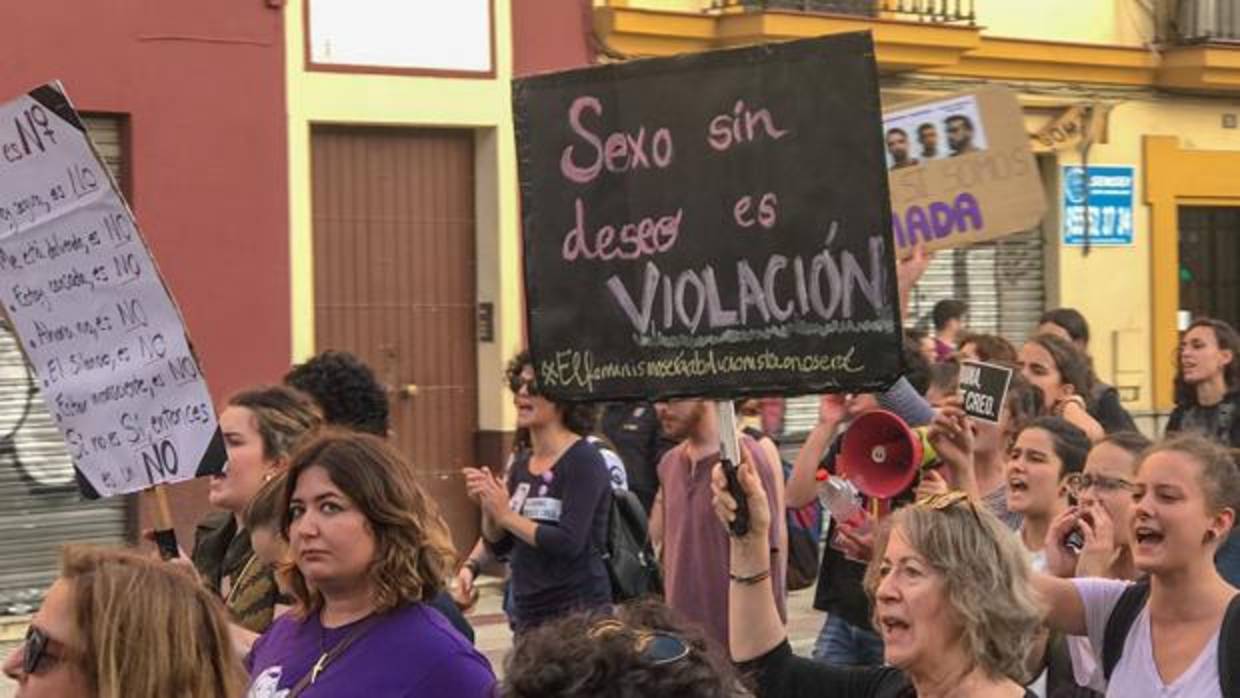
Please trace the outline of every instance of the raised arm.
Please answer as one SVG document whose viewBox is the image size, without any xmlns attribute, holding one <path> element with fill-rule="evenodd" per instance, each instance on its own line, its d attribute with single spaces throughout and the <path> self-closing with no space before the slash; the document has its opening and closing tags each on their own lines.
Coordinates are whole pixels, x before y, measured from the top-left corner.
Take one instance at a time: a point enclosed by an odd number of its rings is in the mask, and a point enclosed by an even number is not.
<svg viewBox="0 0 1240 698">
<path fill-rule="evenodd" d="M 786 503 L 789 508 L 800 508 L 810 503 L 817 496 L 818 486 L 816 476 L 819 465 L 826 454 L 844 416 L 844 409 L 842 397 L 837 395 L 824 395 L 820 400 L 818 421 L 807 437 L 796 457 L 792 473 L 788 480 L 785 490 Z"/>
<path fill-rule="evenodd" d="M 750 524 L 748 533 L 743 537 L 731 537 L 731 552 L 729 600 L 729 649 L 734 662 L 748 661 L 767 654 L 786 640 L 786 633 L 774 600 L 772 583 L 770 546 L 768 541 L 771 515 L 766 495 L 754 465 L 743 449 L 742 463 L 738 469 L 738 476 L 748 505 Z M 729 495 L 721 464 L 712 471 L 712 488 L 716 513 L 725 526 L 735 518 L 737 502 Z"/>
</svg>

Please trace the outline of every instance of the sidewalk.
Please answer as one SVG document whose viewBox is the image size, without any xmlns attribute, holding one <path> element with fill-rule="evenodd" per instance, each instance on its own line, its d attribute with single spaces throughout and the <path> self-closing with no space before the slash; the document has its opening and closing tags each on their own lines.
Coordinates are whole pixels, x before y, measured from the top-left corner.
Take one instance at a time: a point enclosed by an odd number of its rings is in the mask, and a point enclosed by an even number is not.
<svg viewBox="0 0 1240 698">
<path fill-rule="evenodd" d="M 511 633 L 501 607 L 500 582 L 488 579 L 479 585 L 480 597 L 477 605 L 468 617 L 475 629 L 477 648 L 488 658 L 497 675 L 503 677 L 504 660 L 511 645 Z M 813 587 L 790 594 L 788 603 L 789 619 L 789 634 L 793 649 L 799 655 L 808 656 L 825 615 L 812 609 Z M 24 636 L 28 617 L 0 617 L 0 657 L 6 657 Z M 0 675 L 0 698 L 12 698 L 16 687 L 6 678 Z"/>
</svg>

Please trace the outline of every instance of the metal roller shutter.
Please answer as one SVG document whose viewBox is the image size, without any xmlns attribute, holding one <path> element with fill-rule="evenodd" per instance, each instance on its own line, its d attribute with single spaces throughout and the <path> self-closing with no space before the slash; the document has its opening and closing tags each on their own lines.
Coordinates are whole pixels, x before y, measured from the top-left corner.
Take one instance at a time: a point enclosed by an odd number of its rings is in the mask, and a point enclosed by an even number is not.
<svg viewBox="0 0 1240 698">
<path fill-rule="evenodd" d="M 935 303 L 950 298 L 963 300 L 969 305 L 968 326 L 971 331 L 1002 335 L 1018 346 L 1031 333 L 1044 310 L 1045 301 L 1043 240 L 1041 230 L 1032 230 L 998 240 L 938 253 L 912 295 L 906 326 L 933 330 L 931 313 Z M 785 401 L 783 429 L 785 440 L 792 444 L 801 439 L 813 426 L 817 418 L 818 396 L 802 396 Z"/>
<path fill-rule="evenodd" d="M 953 298 L 965 301 L 969 305 L 968 326 L 971 331 L 1000 335 L 1019 345 L 1032 332 L 1044 309 L 1045 301 L 1043 240 L 1041 230 L 1032 230 L 995 241 L 938 253 L 912 295 L 906 325 L 933 330 L 932 309 L 939 300 Z"/>
<path fill-rule="evenodd" d="M 113 544 L 124 542 L 128 525 L 126 498 L 120 497 L 84 503 L 77 492 L 70 459 L 8 323 L 0 321 L 0 615 L 29 613 L 37 607 L 43 592 L 57 574 L 59 545 L 68 542 Z M 118 181 L 122 181 L 121 119 L 114 117 L 85 117 L 89 133 Z"/>
</svg>

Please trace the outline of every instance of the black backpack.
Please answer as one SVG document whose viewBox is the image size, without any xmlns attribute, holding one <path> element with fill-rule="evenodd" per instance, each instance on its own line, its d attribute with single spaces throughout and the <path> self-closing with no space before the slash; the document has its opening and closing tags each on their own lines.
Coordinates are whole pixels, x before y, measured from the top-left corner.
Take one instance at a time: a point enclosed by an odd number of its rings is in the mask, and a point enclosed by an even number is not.
<svg viewBox="0 0 1240 698">
<path fill-rule="evenodd" d="M 1122 655 L 1125 641 L 1133 623 L 1148 600 L 1150 585 L 1148 580 L 1142 580 L 1124 590 L 1107 620 L 1103 638 L 1102 656 L 1104 676 L 1109 680 Z M 1240 698 L 1240 594 L 1236 594 L 1228 605 L 1220 631 L 1218 645 L 1218 673 L 1223 698 Z"/>
<path fill-rule="evenodd" d="M 650 595 L 662 595 L 661 576 L 649 537 L 647 516 L 641 503 L 635 494 L 626 490 L 613 490 L 609 493 L 610 506 L 606 545 L 603 556 L 611 581 L 613 602 L 622 602 Z"/>
</svg>

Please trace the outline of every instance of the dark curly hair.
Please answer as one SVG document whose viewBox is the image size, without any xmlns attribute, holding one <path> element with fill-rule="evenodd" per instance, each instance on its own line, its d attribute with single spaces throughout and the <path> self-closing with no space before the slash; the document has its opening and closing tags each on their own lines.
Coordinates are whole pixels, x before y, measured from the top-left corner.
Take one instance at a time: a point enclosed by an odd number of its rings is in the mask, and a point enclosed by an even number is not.
<svg viewBox="0 0 1240 698">
<path fill-rule="evenodd" d="M 348 352 L 328 350 L 313 357 L 304 363 L 294 366 L 284 377 L 283 382 L 310 395 L 321 406 L 326 423 L 386 437 L 389 431 L 389 408 L 386 391 L 371 369 L 356 356 Z"/>
<path fill-rule="evenodd" d="M 585 436 L 594 432 L 597 424 L 598 416 L 597 406 L 593 403 L 573 402 L 563 402 L 547 398 L 555 407 L 560 416 L 565 428 L 581 436 Z M 535 371 L 535 386 L 538 386 L 537 375 L 537 370 L 528 351 L 522 350 L 509 360 L 505 370 L 504 379 L 506 384 L 511 388 L 515 380 L 527 366 Z"/>
<path fill-rule="evenodd" d="M 576 614 L 541 626 L 522 636 L 506 659 L 505 677 L 499 695 L 503 698 L 643 698 L 650 696 L 676 696 L 680 698 L 714 698 L 736 694 L 741 681 L 731 663 L 701 632 L 679 621 L 667 607 L 655 601 L 646 601 L 618 607 L 614 615 Z M 667 633 L 681 640 L 690 649 L 683 659 L 666 663 L 655 663 L 642 654 L 641 645 L 651 632 Z M 600 624 L 616 620 L 606 632 L 599 632 Z"/>
</svg>

